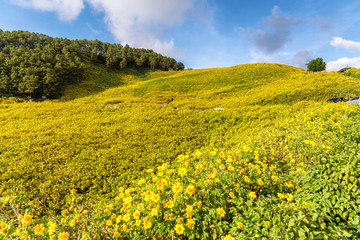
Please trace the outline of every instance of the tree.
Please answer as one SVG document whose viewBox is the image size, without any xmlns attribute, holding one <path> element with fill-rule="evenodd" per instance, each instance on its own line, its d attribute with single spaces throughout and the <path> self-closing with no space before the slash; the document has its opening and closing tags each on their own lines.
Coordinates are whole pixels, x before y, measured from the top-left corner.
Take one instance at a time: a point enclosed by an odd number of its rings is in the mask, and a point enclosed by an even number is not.
<svg viewBox="0 0 360 240">
<path fill-rule="evenodd" d="M 184 65 L 182 62 L 178 62 L 176 65 L 177 70 L 183 70 L 185 66 Z"/>
<path fill-rule="evenodd" d="M 317 58 L 310 61 L 310 62 L 306 64 L 307 66 L 307 70 L 310 71 L 315 72 L 324 71 L 326 68 L 326 64 L 323 60 L 322 58 Z"/>
</svg>

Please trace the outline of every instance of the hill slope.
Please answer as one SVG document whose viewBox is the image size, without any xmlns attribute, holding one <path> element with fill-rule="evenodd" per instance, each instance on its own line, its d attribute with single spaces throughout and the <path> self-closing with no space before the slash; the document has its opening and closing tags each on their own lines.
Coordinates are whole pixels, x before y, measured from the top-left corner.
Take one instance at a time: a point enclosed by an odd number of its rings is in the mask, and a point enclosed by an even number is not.
<svg viewBox="0 0 360 240">
<path fill-rule="evenodd" d="M 58 101 L 30 102 L 0 105 L 0 174 L 2 178 L 0 189 L 3 197 L 8 196 L 17 202 L 21 212 L 29 211 L 34 215 L 46 216 L 43 203 L 57 216 L 61 209 L 71 213 L 63 214 L 65 227 L 59 224 L 55 235 L 60 237 L 61 231 L 71 231 L 73 238 L 86 227 L 89 238 L 143 238 L 147 236 L 165 237 L 174 234 L 179 238 L 208 239 L 210 234 L 217 240 L 228 234 L 240 238 L 267 238 L 282 235 L 287 239 L 331 236 L 336 231 L 355 237 L 359 228 L 355 218 L 359 185 L 354 179 L 358 179 L 360 171 L 348 171 L 359 165 L 357 154 L 352 148 L 359 140 L 356 122 L 359 118 L 359 107 L 346 104 L 325 104 L 326 99 L 338 96 L 357 96 L 360 92 L 359 80 L 336 73 L 310 73 L 298 68 L 276 64 L 247 64 L 226 68 L 197 70 L 178 72 L 130 71 L 126 72 L 106 71 L 104 67 L 91 65 L 86 68 L 83 81 L 64 89 L 63 99 Z M 349 215 L 343 216 L 332 201 L 323 201 L 324 195 L 338 192 L 336 199 L 349 209 Z M 73 205 L 81 199 L 86 199 L 84 204 L 94 203 L 80 217 L 88 220 L 74 220 L 80 210 Z M 339 179 L 352 185 L 353 193 L 344 188 L 331 188 Z M 141 223 L 133 214 L 142 210 Z M 42 204 L 28 205 L 27 199 L 38 201 Z M 148 184 L 144 186 L 136 184 L 141 177 Z M 75 199 L 71 189 L 76 189 L 79 197 Z M 170 208 L 169 195 L 176 205 Z M 335 177 L 322 180 L 322 176 L 331 175 Z M 179 183 L 181 193 L 173 189 Z M 348 164 L 347 173 L 340 168 Z M 224 108 L 224 111 L 214 111 L 215 107 Z M 323 232 L 315 233 L 321 226 Z M 340 198 L 347 194 L 349 198 Z M 328 204 L 334 204 L 329 210 Z"/>
</svg>

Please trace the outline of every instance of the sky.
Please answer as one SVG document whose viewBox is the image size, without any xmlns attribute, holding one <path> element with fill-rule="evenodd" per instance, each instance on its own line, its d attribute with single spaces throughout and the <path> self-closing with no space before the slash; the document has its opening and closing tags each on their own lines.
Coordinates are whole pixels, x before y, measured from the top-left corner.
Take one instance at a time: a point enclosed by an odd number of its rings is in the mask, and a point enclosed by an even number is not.
<svg viewBox="0 0 360 240">
<path fill-rule="evenodd" d="M 233 66 L 247 63 L 268 62 L 280 63 L 305 68 L 310 60 L 320 57 L 326 62 L 328 71 L 337 70 L 347 66 L 360 68 L 360 1 L 356 0 L 340 1 L 336 0 L 213 0 L 0 0 L 0 28 L 4 31 L 21 30 L 46 34 L 55 37 L 63 37 L 71 39 L 80 39 L 99 40 L 112 43 L 128 44 L 132 47 L 151 49 L 164 55 L 172 57 L 188 66 L 195 69 Z"/>
</svg>

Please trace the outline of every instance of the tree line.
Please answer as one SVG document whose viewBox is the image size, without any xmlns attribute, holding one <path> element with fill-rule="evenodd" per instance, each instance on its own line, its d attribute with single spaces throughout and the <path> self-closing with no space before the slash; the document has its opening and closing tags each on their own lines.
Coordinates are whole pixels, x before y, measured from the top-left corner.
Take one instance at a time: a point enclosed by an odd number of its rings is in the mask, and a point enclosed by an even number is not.
<svg viewBox="0 0 360 240">
<path fill-rule="evenodd" d="M 109 69 L 123 69 L 129 67 L 135 67 L 165 70 L 172 69 L 182 70 L 184 65 L 172 58 L 167 57 L 157 53 L 152 50 L 132 48 L 127 45 L 105 43 L 98 40 L 71 40 L 64 38 L 53 37 L 37 33 L 31 33 L 27 31 L 2 31 L 0 28 L 0 95 L 27 96 L 38 97 L 42 94 L 49 95 L 52 97 L 59 97 L 61 87 L 68 84 L 74 83 L 79 80 L 84 69 L 86 62 L 97 64 L 102 64 Z"/>
</svg>

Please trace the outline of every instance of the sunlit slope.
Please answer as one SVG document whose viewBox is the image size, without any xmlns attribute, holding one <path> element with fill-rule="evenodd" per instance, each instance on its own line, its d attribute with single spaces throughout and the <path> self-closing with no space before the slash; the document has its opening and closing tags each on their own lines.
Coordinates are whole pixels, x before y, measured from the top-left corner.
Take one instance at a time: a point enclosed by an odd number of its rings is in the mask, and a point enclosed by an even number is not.
<svg viewBox="0 0 360 240">
<path fill-rule="evenodd" d="M 324 101 L 332 97 L 350 97 L 358 94 L 360 90 L 360 81 L 335 72 L 312 73 L 301 69 L 285 65 L 277 64 L 247 64 L 226 68 L 209 69 L 186 71 L 169 76 L 147 81 L 129 88 L 113 89 L 102 96 L 113 102 L 127 102 L 131 101 L 146 102 L 151 102 L 161 104 L 168 104 L 174 107 L 180 107 L 202 109 L 220 107 L 232 108 L 236 107 L 254 105 L 291 104 L 304 100 Z"/>
<path fill-rule="evenodd" d="M 63 99 L 38 103 L 33 102 L 10 104 L 0 104 L 0 173 L 1 177 L 0 190 L 9 190 L 29 192 L 33 197 L 45 191 L 51 198 L 48 204 L 59 205 L 69 189 L 75 188 L 81 193 L 87 193 L 90 199 L 112 192 L 120 184 L 131 180 L 142 174 L 142 170 L 173 160 L 178 155 L 208 146 L 227 147 L 237 146 L 254 134 L 274 125 L 293 113 L 303 109 L 312 109 L 311 101 L 294 104 L 302 100 L 325 100 L 329 97 L 359 95 L 359 85 L 358 80 L 335 73 L 309 73 L 301 69 L 279 64 L 248 64 L 227 68 L 209 69 L 175 72 L 166 72 L 130 70 L 123 72 L 110 71 L 98 66 L 89 66 L 82 82 L 65 89 Z M 213 111 L 214 107 L 224 108 L 225 111 Z"/>
<path fill-rule="evenodd" d="M 157 70 L 152 70 L 143 68 L 137 69 L 131 68 L 127 68 L 123 70 L 107 70 L 104 66 L 98 65 L 87 64 L 84 72 L 80 80 L 77 84 L 73 84 L 69 86 L 65 86 L 62 91 L 62 95 L 61 100 L 71 100 L 76 98 L 80 98 L 96 94 L 104 91 L 108 89 L 117 87 L 121 86 L 125 86 L 132 83 L 152 79 L 157 77 L 168 76 L 175 74 L 175 72 L 168 72 Z"/>
</svg>

